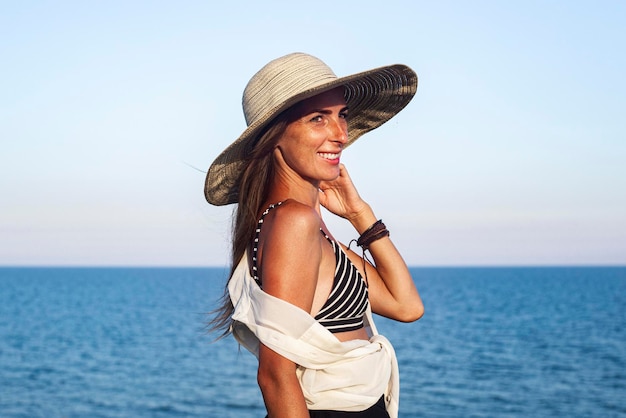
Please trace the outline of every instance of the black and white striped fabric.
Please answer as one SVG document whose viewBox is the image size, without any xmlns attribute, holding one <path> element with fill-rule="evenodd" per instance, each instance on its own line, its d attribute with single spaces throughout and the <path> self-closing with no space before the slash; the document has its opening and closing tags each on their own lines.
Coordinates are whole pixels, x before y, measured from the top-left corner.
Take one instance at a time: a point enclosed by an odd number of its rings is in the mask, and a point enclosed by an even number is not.
<svg viewBox="0 0 626 418">
<path fill-rule="evenodd" d="M 339 244 L 333 240 L 320 229 L 320 231 L 332 245 L 336 260 L 336 265 L 332 290 L 327 300 L 315 317 L 317 321 L 331 332 L 336 333 L 356 330 L 364 327 L 363 318 L 369 303 L 367 286 L 360 273 L 351 262 Z M 256 282 L 261 286 L 261 281 L 258 275 L 257 262 L 258 241 L 263 221 L 268 212 L 283 202 L 271 205 L 264 211 L 258 223 L 256 231 L 252 257 L 253 263 L 253 275 Z"/>
</svg>

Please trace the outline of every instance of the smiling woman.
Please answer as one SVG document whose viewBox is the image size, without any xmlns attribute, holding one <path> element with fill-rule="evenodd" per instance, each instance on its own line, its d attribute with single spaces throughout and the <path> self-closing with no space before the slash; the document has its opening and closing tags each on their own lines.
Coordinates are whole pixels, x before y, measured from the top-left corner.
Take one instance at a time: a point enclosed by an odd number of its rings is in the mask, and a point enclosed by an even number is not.
<svg viewBox="0 0 626 418">
<path fill-rule="evenodd" d="M 411 69 L 402 65 L 383 67 L 339 79 L 321 60 L 306 54 L 296 53 L 273 60 L 252 77 L 244 92 L 243 105 L 248 129 L 211 164 L 206 178 L 205 195 L 210 204 L 221 205 L 238 203 L 233 233 L 232 268 L 222 304 L 216 311 L 212 323 L 215 330 L 230 333 L 258 358 L 258 381 L 269 417 L 340 417 L 347 413 L 356 417 L 397 417 L 399 386 L 397 364 L 393 348 L 387 339 L 376 332 L 371 312 L 404 322 L 418 320 L 423 314 L 422 301 L 404 261 L 391 241 L 384 223 L 376 218 L 370 205 L 361 198 L 340 159 L 345 148 L 363 134 L 383 124 L 407 105 L 417 90 L 417 77 Z M 360 235 L 357 244 L 372 254 L 373 265 L 334 239 L 321 216 L 322 206 L 332 213 L 349 221 Z"/>
<path fill-rule="evenodd" d="M 318 95 L 300 102 L 287 112 L 289 116 L 289 122 L 285 131 L 277 143 L 275 154 L 279 166 L 285 166 L 278 173 L 292 173 L 294 182 L 301 180 L 309 182 L 317 180 L 334 180 L 339 174 L 339 165 L 341 152 L 348 139 L 346 116 L 347 110 L 342 87 Z"/>
</svg>

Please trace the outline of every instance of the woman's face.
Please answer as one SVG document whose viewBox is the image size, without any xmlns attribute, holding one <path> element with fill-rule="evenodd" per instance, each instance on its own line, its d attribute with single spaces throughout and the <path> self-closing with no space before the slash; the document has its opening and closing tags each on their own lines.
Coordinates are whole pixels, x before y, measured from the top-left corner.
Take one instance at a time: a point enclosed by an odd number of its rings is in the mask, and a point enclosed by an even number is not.
<svg viewBox="0 0 626 418">
<path fill-rule="evenodd" d="M 334 180 L 339 174 L 339 165 L 341 152 L 348 139 L 347 124 L 348 111 L 344 97 L 343 86 L 305 100 L 297 104 L 290 110 L 291 120 L 282 136 L 277 142 L 277 149 L 286 165 L 286 169 L 294 172 L 306 180 L 315 183 L 324 180 Z"/>
</svg>

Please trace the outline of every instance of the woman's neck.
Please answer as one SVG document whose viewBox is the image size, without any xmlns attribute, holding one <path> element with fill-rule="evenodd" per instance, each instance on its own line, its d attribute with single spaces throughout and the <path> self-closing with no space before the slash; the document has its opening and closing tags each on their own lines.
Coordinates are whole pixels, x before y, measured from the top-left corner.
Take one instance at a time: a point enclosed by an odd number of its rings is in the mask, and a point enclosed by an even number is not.
<svg viewBox="0 0 626 418">
<path fill-rule="evenodd" d="M 300 178 L 295 179 L 291 176 L 276 175 L 272 183 L 268 197 L 268 203 L 275 203 L 279 201 L 294 200 L 306 205 L 315 208 L 320 214 L 319 191 L 319 186 Z"/>
</svg>

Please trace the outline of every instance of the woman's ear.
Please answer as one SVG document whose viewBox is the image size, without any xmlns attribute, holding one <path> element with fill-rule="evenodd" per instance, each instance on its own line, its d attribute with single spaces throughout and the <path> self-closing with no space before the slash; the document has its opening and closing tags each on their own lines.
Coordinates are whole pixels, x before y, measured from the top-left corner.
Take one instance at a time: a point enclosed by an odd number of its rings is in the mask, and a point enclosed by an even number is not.
<svg viewBox="0 0 626 418">
<path fill-rule="evenodd" d="M 276 167 L 277 166 L 285 162 L 281 147 L 279 142 L 277 142 L 274 147 L 272 151 L 272 160 Z"/>
</svg>

